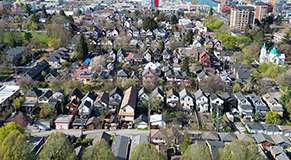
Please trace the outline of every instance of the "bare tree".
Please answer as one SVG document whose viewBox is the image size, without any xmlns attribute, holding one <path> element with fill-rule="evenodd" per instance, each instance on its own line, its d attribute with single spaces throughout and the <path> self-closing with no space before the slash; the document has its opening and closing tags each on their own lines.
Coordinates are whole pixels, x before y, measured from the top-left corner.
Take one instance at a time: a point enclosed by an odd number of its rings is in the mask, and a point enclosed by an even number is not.
<svg viewBox="0 0 291 160">
<path fill-rule="evenodd" d="M 17 81 L 17 83 L 22 91 L 25 93 L 26 93 L 31 89 L 33 85 L 31 80 L 27 78 L 23 77 Z"/>
<path fill-rule="evenodd" d="M 203 79 L 200 83 L 200 87 L 204 92 L 209 93 L 215 93 L 220 90 L 223 90 L 225 86 L 224 82 L 221 80 L 219 76 L 215 75 L 212 75 L 208 77 Z"/>
<path fill-rule="evenodd" d="M 22 112 L 21 112 L 14 118 L 13 122 L 14 120 L 15 124 L 19 124 L 23 129 L 26 128 L 27 124 L 26 120 Z"/>
<path fill-rule="evenodd" d="M 92 70 L 96 70 L 98 72 L 102 71 L 105 67 L 105 65 L 106 65 L 104 56 L 100 55 L 101 56 L 95 56 L 90 62 L 90 63 L 92 66 Z"/>
</svg>

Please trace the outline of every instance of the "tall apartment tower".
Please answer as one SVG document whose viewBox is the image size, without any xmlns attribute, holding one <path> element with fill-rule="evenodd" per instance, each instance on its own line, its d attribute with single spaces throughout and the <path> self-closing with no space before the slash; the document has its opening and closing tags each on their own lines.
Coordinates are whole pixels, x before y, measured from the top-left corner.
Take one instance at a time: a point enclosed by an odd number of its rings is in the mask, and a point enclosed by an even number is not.
<svg viewBox="0 0 291 160">
<path fill-rule="evenodd" d="M 261 21 L 262 19 L 266 18 L 267 15 L 268 5 L 263 2 L 259 2 L 257 1 L 252 4 L 249 4 L 249 6 L 253 6 L 255 9 L 255 19 L 257 19 Z"/>
<path fill-rule="evenodd" d="M 231 27 L 235 27 L 242 31 L 243 31 L 245 26 L 248 24 L 254 25 L 255 19 L 255 11 L 254 7 L 250 6 L 240 5 L 233 8 L 231 9 L 230 26 Z"/>
</svg>

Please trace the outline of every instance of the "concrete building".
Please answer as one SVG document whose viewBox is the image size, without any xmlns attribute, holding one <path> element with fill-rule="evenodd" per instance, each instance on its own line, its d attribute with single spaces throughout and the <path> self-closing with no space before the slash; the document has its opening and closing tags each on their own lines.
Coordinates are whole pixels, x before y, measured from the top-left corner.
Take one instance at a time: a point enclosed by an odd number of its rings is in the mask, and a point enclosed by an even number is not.
<svg viewBox="0 0 291 160">
<path fill-rule="evenodd" d="M 243 31 L 245 26 L 248 24 L 254 25 L 255 19 L 255 11 L 254 7 L 242 5 L 238 6 L 237 6 L 231 9 L 230 26 L 231 27 L 235 27 Z"/>
<path fill-rule="evenodd" d="M 255 1 L 257 2 L 252 3 L 254 4 L 250 4 L 248 5 L 254 7 L 255 11 L 255 19 L 257 19 L 261 21 L 262 19 L 266 18 L 267 15 L 268 5 L 263 2 Z"/>
</svg>

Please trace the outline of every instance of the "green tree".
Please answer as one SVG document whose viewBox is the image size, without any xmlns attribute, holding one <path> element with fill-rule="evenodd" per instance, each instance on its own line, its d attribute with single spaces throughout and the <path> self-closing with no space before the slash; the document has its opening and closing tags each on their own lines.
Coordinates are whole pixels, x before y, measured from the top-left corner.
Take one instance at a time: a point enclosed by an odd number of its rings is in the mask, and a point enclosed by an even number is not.
<svg viewBox="0 0 291 160">
<path fill-rule="evenodd" d="M 65 10 L 60 10 L 60 13 L 58 13 L 62 16 L 66 17 L 66 15 L 64 11 Z"/>
<path fill-rule="evenodd" d="M 112 160 L 116 159 L 108 143 L 103 139 L 100 139 L 102 140 L 96 142 L 95 144 L 90 146 L 86 148 L 82 157 L 83 160 Z"/>
<path fill-rule="evenodd" d="M 256 80 L 256 81 L 260 81 L 262 78 L 261 72 L 260 74 L 257 70 L 258 69 L 253 68 L 252 70 L 251 68 L 251 72 L 253 76 Z"/>
<path fill-rule="evenodd" d="M 213 13 L 213 8 L 211 7 L 209 11 L 209 17 L 212 17 Z"/>
<path fill-rule="evenodd" d="M 9 45 L 8 43 L 9 47 L 14 48 L 17 46 L 15 38 L 12 36 L 10 36 L 9 41 Z"/>
<path fill-rule="evenodd" d="M 174 13 L 171 17 L 171 24 L 173 25 L 178 23 L 178 19 L 176 15 Z"/>
<path fill-rule="evenodd" d="M 44 78 L 47 74 L 45 71 L 42 71 L 41 74 Z"/>
<path fill-rule="evenodd" d="M 165 13 L 164 12 L 160 12 L 159 17 L 158 15 L 157 20 L 158 22 L 165 21 Z"/>
<path fill-rule="evenodd" d="M 31 8 L 29 4 L 26 4 L 25 6 L 25 10 L 28 15 L 30 16 L 32 11 L 31 12 Z"/>
<path fill-rule="evenodd" d="M 267 71 L 265 72 L 265 76 L 270 78 L 274 79 L 280 74 L 284 72 L 284 68 L 281 67 L 277 65 L 272 65 L 274 66 L 269 67 Z"/>
<path fill-rule="evenodd" d="M 75 159 L 75 153 L 74 148 L 66 136 L 63 132 L 54 132 L 56 133 L 51 133 L 49 136 L 49 138 L 40 153 L 38 157 L 39 160 L 51 159 L 68 160 Z"/>
<path fill-rule="evenodd" d="M 266 71 L 267 71 L 269 67 L 273 66 L 273 64 L 271 63 L 261 63 L 259 67 L 259 72 L 266 73 Z"/>
<path fill-rule="evenodd" d="M 134 13 L 135 17 L 139 18 L 137 17 L 139 17 L 141 12 L 139 10 L 135 10 Z"/>
<path fill-rule="evenodd" d="M 180 146 L 180 151 L 183 155 L 185 153 L 189 146 L 190 146 L 191 140 L 189 140 L 186 138 Z"/>
<path fill-rule="evenodd" d="M 212 30 L 218 29 L 225 23 L 221 20 L 216 19 L 218 18 L 211 18 L 209 21 L 205 22 L 205 24 L 208 28 Z"/>
<path fill-rule="evenodd" d="M 181 160 L 212 160 L 212 157 L 208 147 L 206 145 L 202 145 L 192 144 L 192 146 L 191 144 L 181 158 Z"/>
<path fill-rule="evenodd" d="M 182 72 L 186 71 L 189 72 L 189 65 L 190 63 L 189 58 L 187 55 L 182 62 L 182 63 L 180 71 Z"/>
<path fill-rule="evenodd" d="M 24 37 L 27 42 L 28 44 L 32 38 L 32 34 L 29 32 L 25 32 L 25 33 Z"/>
<path fill-rule="evenodd" d="M 148 143 L 142 143 L 136 146 L 135 146 L 131 154 L 130 160 L 161 160 L 165 160 L 165 158 L 162 153 L 158 151 L 154 148 Z"/>
<path fill-rule="evenodd" d="M 26 93 L 32 88 L 33 84 L 32 83 L 28 78 L 23 77 L 17 81 L 17 83 L 22 91 L 25 93 Z"/>
<path fill-rule="evenodd" d="M 47 19 L 46 20 L 46 25 L 52 24 L 52 19 L 51 15 L 48 15 Z"/>
<path fill-rule="evenodd" d="M 233 87 L 233 93 L 234 93 L 238 92 L 242 90 L 241 85 L 238 83 L 236 83 Z"/>
<path fill-rule="evenodd" d="M 189 29 L 186 36 L 186 41 L 190 43 L 191 45 L 193 43 L 193 39 L 194 33 L 192 29 Z"/>
<path fill-rule="evenodd" d="M 264 159 L 263 156 L 259 153 L 259 149 L 257 144 L 251 140 L 235 140 L 228 144 L 223 148 L 220 148 L 216 157 L 217 160 L 223 160 L 227 159 L 236 160 L 251 160 L 249 159 L 256 160 L 262 160 Z"/>
<path fill-rule="evenodd" d="M 279 121 L 280 116 L 278 112 L 274 111 L 268 111 L 266 114 L 265 119 L 265 123 L 268 124 L 274 124 L 276 118 L 277 121 L 278 119 Z"/>
<path fill-rule="evenodd" d="M 284 38 L 283 38 L 281 43 L 279 44 L 287 44 L 291 45 L 291 42 L 290 37 L 291 39 L 290 34 L 291 33 L 289 30 L 288 34 L 287 32 L 285 36 L 284 34 Z"/>
<path fill-rule="evenodd" d="M 50 106 L 48 103 L 42 103 L 44 104 L 40 105 L 41 110 L 40 113 L 40 117 L 43 118 L 52 117 L 56 118 L 57 116 L 57 112 L 55 108 Z"/>
<path fill-rule="evenodd" d="M 282 16 L 277 16 L 276 21 L 276 23 L 275 24 L 279 26 L 280 24 L 281 26 L 282 20 L 283 19 L 285 18 Z"/>
<path fill-rule="evenodd" d="M 77 57 L 75 57 L 79 60 L 85 60 L 88 56 L 88 48 L 87 43 L 86 41 L 83 33 L 81 33 L 77 47 Z"/>
<path fill-rule="evenodd" d="M 14 109 L 19 111 L 21 108 L 22 103 L 24 102 L 24 98 L 23 97 L 19 97 L 13 100 L 13 105 L 12 103 L 13 107 L 14 107 L 16 108 Z"/>
<path fill-rule="evenodd" d="M 23 159 L 23 160 L 32 158 L 30 157 L 30 153 L 31 147 L 26 141 L 26 139 L 25 137 L 22 133 L 17 130 L 12 130 L 14 131 L 11 131 L 7 137 L 6 137 L 1 145 L 0 155 L 0 159 L 6 160 Z"/>
<path fill-rule="evenodd" d="M 151 31 L 155 30 L 158 26 L 157 22 L 153 19 L 155 18 L 152 18 L 148 16 L 149 17 L 145 17 L 142 24 L 143 28 L 146 30 L 150 29 Z"/>
<path fill-rule="evenodd" d="M 277 30 L 279 29 L 275 28 L 272 33 L 272 35 L 277 32 L 279 31 Z"/>
<path fill-rule="evenodd" d="M 45 5 L 42 5 L 42 12 L 41 16 L 44 18 L 48 18 L 46 17 L 48 16 L 46 10 Z"/>
<path fill-rule="evenodd" d="M 158 11 L 157 9 L 154 15 L 154 17 L 158 17 L 160 13 L 159 9 Z"/>
<path fill-rule="evenodd" d="M 259 113 L 253 113 L 252 115 L 252 119 L 256 122 L 258 122 L 259 121 L 261 116 L 260 115 Z"/>
<path fill-rule="evenodd" d="M 0 128 L 0 146 L 1 146 L 5 139 L 11 132 L 16 130 L 23 134 L 24 132 L 23 128 L 19 125 L 17 125 L 13 122 L 9 122 L 7 126 L 4 126 Z"/>
<path fill-rule="evenodd" d="M 291 114 L 291 90 L 288 90 L 290 91 L 286 91 L 288 92 L 286 93 L 280 97 L 280 99 L 286 111 L 290 114 Z"/>
</svg>

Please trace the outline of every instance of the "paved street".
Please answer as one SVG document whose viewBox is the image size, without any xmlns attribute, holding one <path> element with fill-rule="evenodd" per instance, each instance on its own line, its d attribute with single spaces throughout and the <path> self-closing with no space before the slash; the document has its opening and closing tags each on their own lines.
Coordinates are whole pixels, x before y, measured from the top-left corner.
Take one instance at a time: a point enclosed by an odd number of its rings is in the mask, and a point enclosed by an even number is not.
<svg viewBox="0 0 291 160">
<path fill-rule="evenodd" d="M 28 125 L 28 129 L 32 130 L 31 131 L 31 135 L 34 136 L 40 137 L 44 136 L 48 136 L 50 133 L 58 131 L 60 132 L 64 132 L 66 134 L 70 135 L 79 136 L 80 134 L 80 130 L 78 129 L 60 130 L 55 130 L 55 129 L 48 131 L 41 131 L 39 132 L 35 127 L 29 126 Z M 142 135 L 146 136 L 148 135 L 148 131 L 146 130 L 126 129 L 123 130 L 107 131 L 106 132 L 112 135 L 123 135 L 127 136 Z M 104 131 L 106 130 L 87 130 L 82 133 L 86 135 L 86 138 L 95 138 L 96 134 L 100 132 Z"/>
</svg>

